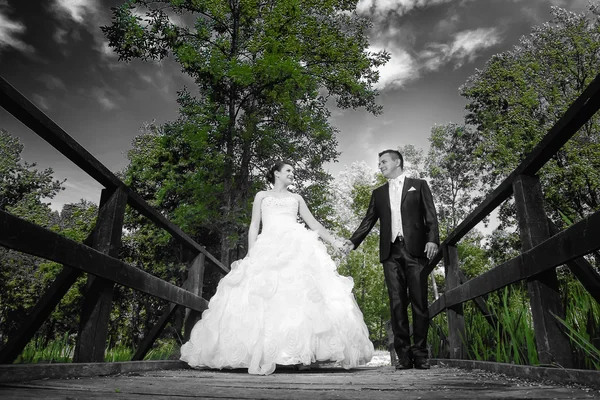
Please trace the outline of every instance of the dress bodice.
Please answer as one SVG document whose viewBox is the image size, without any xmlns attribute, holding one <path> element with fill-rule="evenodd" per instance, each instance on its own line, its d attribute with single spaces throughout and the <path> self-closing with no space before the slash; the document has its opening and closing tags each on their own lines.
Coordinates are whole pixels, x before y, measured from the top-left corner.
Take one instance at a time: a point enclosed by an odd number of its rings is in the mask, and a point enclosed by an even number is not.
<svg viewBox="0 0 600 400">
<path fill-rule="evenodd" d="M 261 207 L 262 219 L 263 227 L 267 229 L 279 227 L 285 225 L 297 223 L 297 219 L 299 204 L 298 200 L 295 198 L 290 196 L 286 197 L 281 197 L 267 196 L 262 200 Z"/>
</svg>

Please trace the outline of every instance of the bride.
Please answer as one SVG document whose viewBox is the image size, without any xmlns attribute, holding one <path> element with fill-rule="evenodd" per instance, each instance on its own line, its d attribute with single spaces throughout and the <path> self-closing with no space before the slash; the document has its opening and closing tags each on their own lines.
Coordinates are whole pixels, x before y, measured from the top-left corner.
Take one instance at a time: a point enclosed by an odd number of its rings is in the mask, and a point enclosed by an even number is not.
<svg viewBox="0 0 600 400">
<path fill-rule="evenodd" d="M 330 243 L 339 250 L 345 243 L 334 238 L 312 215 L 302 197 L 286 190 L 293 180 L 293 169 L 289 162 L 277 161 L 267 175 L 274 189 L 257 193 L 254 200 L 248 239 L 249 253 L 244 259 L 234 262 L 229 273 L 220 281 L 215 294 L 209 302 L 209 306 L 192 330 L 190 340 L 181 347 L 181 359 L 193 367 L 228 368 L 247 368 L 250 374 L 272 374 L 277 365 L 310 366 L 312 362 L 328 360 L 338 362 L 347 369 L 369 362 L 373 353 L 373 344 L 369 341 L 367 327 L 352 293 L 353 279 L 337 274 L 336 266 L 319 237 Z M 311 230 L 307 229 L 297 221 L 298 213 Z M 259 235 L 261 221 L 263 229 Z"/>
</svg>

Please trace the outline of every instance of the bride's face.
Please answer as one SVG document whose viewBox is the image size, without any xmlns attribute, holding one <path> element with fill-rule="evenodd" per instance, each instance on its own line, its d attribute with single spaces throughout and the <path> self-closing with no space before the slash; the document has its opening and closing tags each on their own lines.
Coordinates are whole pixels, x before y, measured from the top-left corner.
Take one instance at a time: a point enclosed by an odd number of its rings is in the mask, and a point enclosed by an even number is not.
<svg viewBox="0 0 600 400">
<path fill-rule="evenodd" d="M 294 171 L 292 166 L 285 164 L 281 169 L 276 175 L 276 178 L 282 182 L 285 186 L 291 185 L 293 183 L 294 175 Z"/>
</svg>

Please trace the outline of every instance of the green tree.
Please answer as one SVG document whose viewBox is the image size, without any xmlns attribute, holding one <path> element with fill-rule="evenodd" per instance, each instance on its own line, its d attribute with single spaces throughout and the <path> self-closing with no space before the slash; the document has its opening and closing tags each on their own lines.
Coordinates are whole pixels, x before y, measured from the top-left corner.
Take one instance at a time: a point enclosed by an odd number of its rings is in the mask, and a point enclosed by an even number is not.
<svg viewBox="0 0 600 400">
<path fill-rule="evenodd" d="M 411 144 L 400 146 L 396 149 L 402 154 L 404 162 L 404 172 L 405 174 L 414 178 L 424 179 L 427 175 L 425 168 L 424 161 L 425 161 L 423 149 L 418 148 Z M 385 178 L 381 175 L 379 177 L 381 183 L 385 183 Z"/>
<path fill-rule="evenodd" d="M 62 188 L 64 181 L 54 180 L 52 169 L 37 170 L 35 162 L 31 164 L 21 159 L 23 147 L 18 138 L 11 136 L 6 130 L 0 130 L 0 208 L 18 217 L 64 235 L 74 240 L 83 241 L 94 227 L 98 206 L 82 200 L 79 204 L 66 204 L 60 213 L 54 211 L 43 200 L 54 197 Z M 6 341 L 8 334 L 17 327 L 61 269 L 60 265 L 26 254 L 3 248 L 0 251 L 0 344 Z M 81 296 L 77 284 L 69 292 L 41 329 L 41 336 L 47 341 L 59 335 L 76 329 L 79 312 L 79 301 Z"/>
<path fill-rule="evenodd" d="M 379 234 L 377 224 L 358 249 L 354 250 L 345 258 L 340 260 L 339 269 L 340 273 L 352 277 L 354 281 L 354 293 L 370 333 L 370 337 L 376 346 L 384 347 L 387 343 L 385 322 L 390 318 L 389 304 L 383 271 L 379 259 Z M 338 225 L 336 233 L 343 238 L 348 238 L 356 228 L 362 219 L 369 203 L 372 191 L 377 184 L 376 173 L 364 161 L 354 163 L 341 172 L 332 185 L 332 204 L 334 204 L 334 215 Z"/>
<path fill-rule="evenodd" d="M 73 334 L 78 329 L 83 289 L 86 282 L 86 274 L 82 274 L 65 295 L 52 313 L 42 326 L 38 335 L 42 337 L 45 344 L 52 339 Z M 52 221 L 48 228 L 75 241 L 82 242 L 90 235 L 95 226 L 98 210 L 98 206 L 94 203 L 82 199 L 77 203 L 64 204 L 60 212 L 54 212 Z M 44 260 L 39 263 L 35 272 L 35 285 L 39 288 L 33 299 L 37 302 L 38 298 L 62 270 L 63 265 L 50 261 Z"/>
<path fill-rule="evenodd" d="M 444 238 L 457 227 L 478 203 L 481 199 L 476 196 L 478 170 L 473 168 L 473 133 L 465 126 L 452 123 L 434 126 L 429 137 L 430 147 L 425 164 L 436 206 L 440 225 L 440 235 Z"/>
<path fill-rule="evenodd" d="M 22 321 L 62 269 L 62 265 L 26 254 L 6 249 L 0 247 L 0 345 L 4 342 L 8 336 Z M 26 197 L 22 201 L 9 209 L 11 213 L 35 223 L 49 221 L 45 227 L 76 241 L 83 241 L 91 232 L 95 224 L 98 206 L 83 199 L 78 203 L 64 205 L 60 213 L 51 211 L 47 205 L 32 204 L 30 197 Z M 39 330 L 38 335 L 44 343 L 77 330 L 81 304 L 81 290 L 85 284 L 85 279 L 83 274 L 65 295 L 59 304 Z"/>
<path fill-rule="evenodd" d="M 24 200 L 32 206 L 36 206 L 40 205 L 43 198 L 53 198 L 62 188 L 63 181 L 53 180 L 52 176 L 53 172 L 52 168 L 47 168 L 42 171 L 37 170 L 35 162 L 31 164 L 21 160 L 21 154 L 23 147 L 18 138 L 11 136 L 5 129 L 0 129 L 0 210 L 6 210 L 11 207 L 15 206 Z M 43 225 L 42 221 L 32 221 Z"/>
<path fill-rule="evenodd" d="M 378 79 L 377 67 L 388 61 L 388 53 L 368 53 L 367 34 L 371 23 L 355 13 L 356 1 L 328 0 L 235 0 L 161 1 L 131 0 L 114 10 L 112 25 L 101 28 L 122 60 L 143 59 L 160 59 L 172 55 L 186 73 L 194 79 L 199 92 L 198 97 L 185 90 L 179 94 L 180 119 L 164 126 L 159 136 L 171 165 L 163 172 L 159 200 L 178 203 L 171 218 L 194 234 L 204 229 L 218 236 L 222 261 L 228 264 L 231 250 L 245 233 L 249 211 L 249 202 L 257 188 L 266 186 L 262 177 L 274 158 L 288 158 L 296 163 L 298 191 L 306 195 L 309 204 L 314 210 L 327 209 L 322 188 L 331 179 L 321 166 L 337 157 L 335 131 L 328 121 L 329 113 L 326 104 L 329 99 L 335 100 L 338 107 L 347 108 L 363 107 L 376 114 L 382 110 L 375 102 L 377 93 L 372 86 Z M 176 166 L 191 172 L 176 177 Z M 193 20 L 193 26 L 180 22 L 185 19 Z M 146 12 L 146 17 L 141 19 L 136 11 Z"/>
<path fill-rule="evenodd" d="M 557 7 L 552 8 L 553 21 L 533 28 L 533 33 L 522 38 L 519 46 L 493 57 L 482 70 L 478 70 L 461 89 L 461 94 L 468 100 L 466 122 L 476 128 L 478 136 L 473 136 L 476 160 L 472 168 L 483 171 L 482 180 L 485 192 L 491 190 L 521 162 L 596 75 L 600 61 L 600 15 L 598 3 L 590 3 L 588 13 L 576 14 Z M 564 226 L 562 215 L 571 220 L 578 220 L 599 208 L 600 170 L 600 151 L 599 118 L 597 114 L 563 147 L 539 173 L 544 190 L 547 212 L 558 225 Z M 500 218 L 504 225 L 514 225 L 514 209 L 509 201 L 501 209 Z"/>
<path fill-rule="evenodd" d="M 53 180 L 52 175 L 53 171 L 49 168 L 42 171 L 38 170 L 35 163 L 31 164 L 20 159 L 23 147 L 18 138 L 11 136 L 5 129 L 0 129 L 0 210 L 7 212 L 42 226 L 49 227 L 55 216 L 48 204 L 43 202 L 42 198 L 51 198 L 61 190 L 62 182 Z M 39 258 L 4 248 L 0 248 L 0 345 L 6 341 L 8 333 L 16 327 L 26 314 L 26 309 L 34 304 L 43 286 L 38 275 L 39 266 L 44 262 Z"/>
</svg>

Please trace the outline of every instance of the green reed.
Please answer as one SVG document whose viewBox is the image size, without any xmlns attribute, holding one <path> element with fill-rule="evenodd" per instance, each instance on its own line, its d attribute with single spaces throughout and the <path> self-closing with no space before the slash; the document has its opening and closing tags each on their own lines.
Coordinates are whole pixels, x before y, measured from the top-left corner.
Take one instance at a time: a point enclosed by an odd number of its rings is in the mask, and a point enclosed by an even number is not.
<svg viewBox="0 0 600 400">
<path fill-rule="evenodd" d="M 486 302 L 490 312 L 498 321 L 493 327 L 471 302 L 464 303 L 464 308 L 467 350 L 469 359 L 528 365 L 540 365 L 535 342 L 535 335 L 527 292 L 524 285 L 515 285 L 490 294 Z M 600 369 L 600 350 L 597 346 L 600 342 L 600 306 L 577 280 L 569 279 L 563 296 L 566 306 L 566 319 L 556 318 L 562 324 L 571 341 L 571 345 L 576 356 L 576 368 Z M 446 314 L 442 313 L 435 318 L 430 329 L 428 339 L 433 357 L 444 358 L 449 356 L 447 335 L 448 331 Z"/>
<path fill-rule="evenodd" d="M 496 294 L 492 294 L 488 299 L 487 304 L 491 315 L 496 317 L 496 323 L 493 327 L 479 311 L 469 304 L 466 325 L 468 340 L 467 350 L 470 357 L 477 360 L 494 361 L 499 362 L 532 365 L 538 364 L 538 360 L 533 327 L 531 315 L 527 301 L 523 296 L 521 291 L 505 288 Z"/>
<path fill-rule="evenodd" d="M 177 353 L 179 348 L 178 343 L 175 339 L 158 339 L 154 345 L 154 347 L 148 351 L 143 360 L 165 360 L 172 359 Z M 136 351 L 130 345 L 123 343 L 118 343 L 106 351 L 105 356 L 105 362 L 113 362 L 130 361 Z"/>
<path fill-rule="evenodd" d="M 179 343 L 175 340 L 159 340 L 155 346 L 146 355 L 144 359 L 147 360 L 163 360 L 172 359 L 175 355 L 179 353 Z"/>
<path fill-rule="evenodd" d="M 26 345 L 23 351 L 15 361 L 15 363 L 24 364 L 49 363 L 68 363 L 72 362 L 75 349 L 75 339 L 73 335 L 66 334 L 61 337 L 46 342 L 42 337 L 36 337 Z M 179 347 L 176 340 L 164 339 L 160 339 L 146 355 L 143 360 L 163 360 L 172 359 L 177 353 Z M 105 352 L 105 362 L 113 362 L 130 361 L 136 351 L 131 346 L 122 343 L 118 343 Z"/>
<path fill-rule="evenodd" d="M 555 316 L 560 323 L 571 340 L 575 352 L 576 362 L 586 368 L 600 370 L 600 305 L 589 293 L 578 280 L 569 280 L 565 290 L 564 296 L 566 305 L 566 315 L 565 320 Z"/>
<path fill-rule="evenodd" d="M 75 350 L 75 346 L 68 334 L 64 334 L 63 336 L 46 342 L 42 337 L 37 336 L 26 345 L 23 351 L 15 361 L 15 363 L 31 364 L 40 363 L 51 363 L 55 362 L 60 363 L 65 363 L 72 362 L 73 355 Z"/>
</svg>

